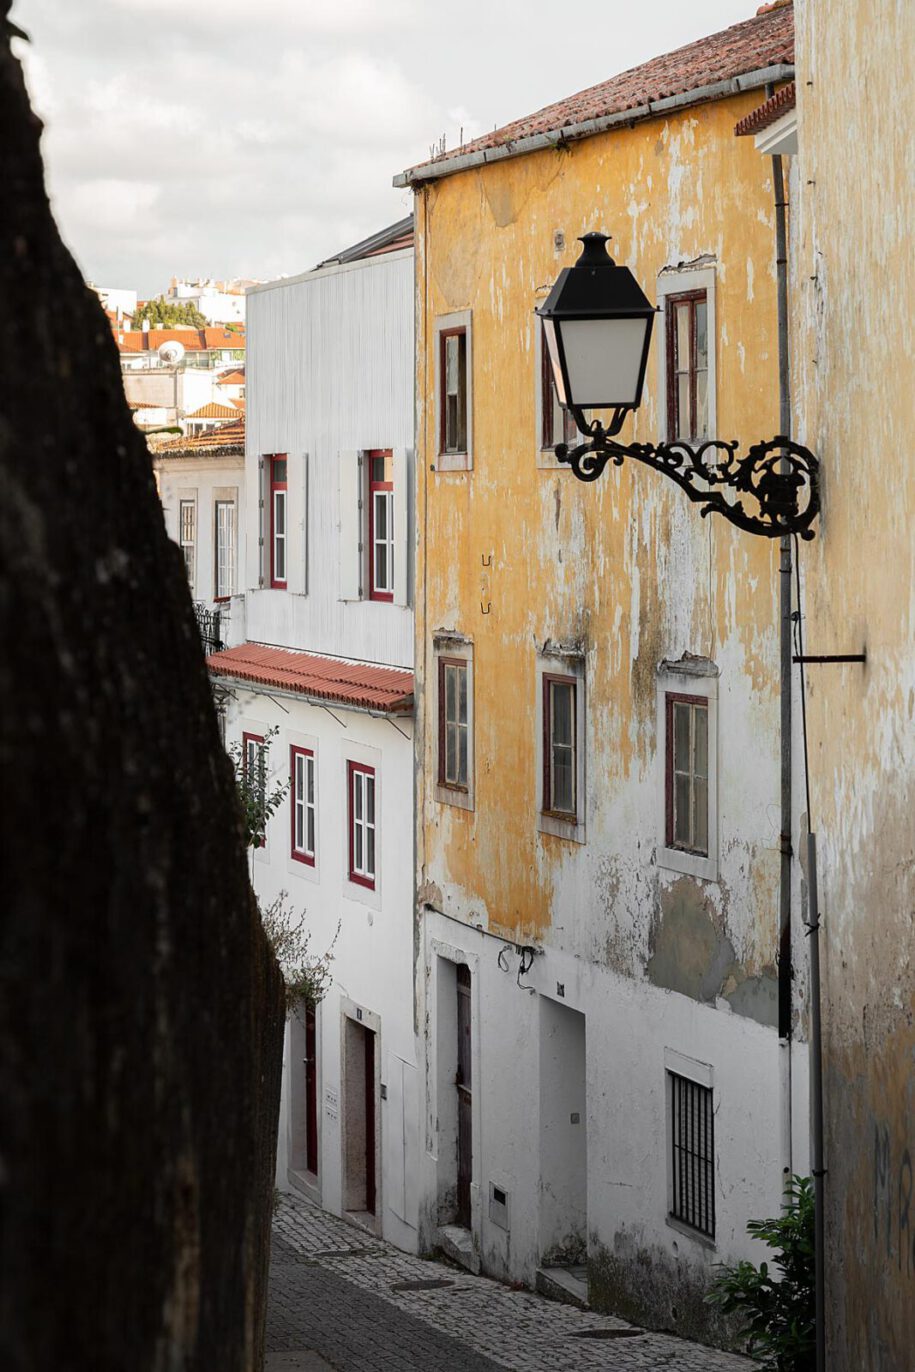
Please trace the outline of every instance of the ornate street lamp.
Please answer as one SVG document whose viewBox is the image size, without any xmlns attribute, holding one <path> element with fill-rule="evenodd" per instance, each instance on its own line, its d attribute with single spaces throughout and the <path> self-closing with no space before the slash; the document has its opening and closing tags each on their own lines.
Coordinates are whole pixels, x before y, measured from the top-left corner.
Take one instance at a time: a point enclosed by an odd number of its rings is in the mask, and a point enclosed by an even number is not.
<svg viewBox="0 0 915 1372">
<path fill-rule="evenodd" d="M 751 446 L 744 457 L 736 457 L 738 442 L 710 439 L 693 445 L 679 438 L 660 444 L 640 443 L 620 444 L 614 440 L 628 414 L 639 407 L 655 311 L 628 268 L 616 265 L 606 250 L 607 236 L 593 232 L 582 236 L 583 250 L 574 266 L 562 270 L 545 303 L 535 311 L 542 319 L 559 401 L 570 412 L 587 442 L 575 447 L 560 443 L 555 450 L 558 460 L 569 464 L 578 480 L 595 481 L 611 461 L 619 467 L 628 456 L 671 477 L 693 502 L 702 504 L 701 515 L 717 512 L 745 531 L 768 537 L 798 534 L 805 539 L 813 539 L 812 523 L 819 511 L 818 460 L 811 452 L 783 435 Z M 585 409 L 612 410 L 608 425 L 584 418 Z M 722 489 L 755 500 L 756 510 L 747 510 L 742 499 L 728 500 Z"/>
</svg>

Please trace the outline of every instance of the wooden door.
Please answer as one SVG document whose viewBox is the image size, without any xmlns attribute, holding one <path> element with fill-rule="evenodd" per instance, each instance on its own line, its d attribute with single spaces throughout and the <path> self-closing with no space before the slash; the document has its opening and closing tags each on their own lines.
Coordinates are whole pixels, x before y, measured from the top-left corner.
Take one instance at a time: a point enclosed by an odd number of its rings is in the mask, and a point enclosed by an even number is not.
<svg viewBox="0 0 915 1372">
<path fill-rule="evenodd" d="M 306 1109 L 306 1168 L 311 1174 L 318 1175 L 318 1141 L 316 1018 L 314 1007 L 307 1007 L 305 1011 L 305 1056 L 304 1060 Z"/>
<path fill-rule="evenodd" d="M 365 1101 L 365 1208 L 367 1212 L 374 1215 L 376 1211 L 376 1122 L 375 1099 L 375 1033 L 364 1028 L 364 1079 Z"/>
<path fill-rule="evenodd" d="M 469 968 L 460 964 L 457 968 L 457 1059 L 456 1087 L 458 1096 L 458 1151 L 456 1223 L 467 1228 L 471 1226 L 470 1188 L 472 1177 L 472 1091 L 471 980 Z"/>
</svg>

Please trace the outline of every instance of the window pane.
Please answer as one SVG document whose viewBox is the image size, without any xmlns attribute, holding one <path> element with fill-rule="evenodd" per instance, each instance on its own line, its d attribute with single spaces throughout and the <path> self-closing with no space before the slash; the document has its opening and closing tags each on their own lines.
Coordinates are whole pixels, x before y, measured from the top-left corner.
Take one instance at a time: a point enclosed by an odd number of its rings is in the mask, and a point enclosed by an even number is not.
<svg viewBox="0 0 915 1372">
<path fill-rule="evenodd" d="M 277 536 L 282 536 L 285 532 L 286 497 L 284 492 L 276 492 L 274 496 L 274 531 Z"/>
<path fill-rule="evenodd" d="M 367 875 L 374 876 L 375 870 L 375 832 L 373 828 L 366 829 L 366 856 L 365 871 Z"/>
<path fill-rule="evenodd" d="M 680 373 L 677 379 L 677 437 L 691 437 L 690 395 L 689 375 L 685 373 Z"/>
<path fill-rule="evenodd" d="M 354 814 L 357 821 L 361 821 L 363 816 L 363 792 L 362 788 L 363 774 L 356 772 L 353 775 L 353 786 Z"/>
<path fill-rule="evenodd" d="M 674 771 L 680 773 L 688 773 L 690 768 L 689 730 L 690 722 L 690 705 L 674 701 L 673 710 L 674 740 Z"/>
<path fill-rule="evenodd" d="M 367 822 L 373 824 L 375 819 L 375 781 L 373 776 L 366 775 L 364 779 L 365 785 L 365 813 Z"/>
<path fill-rule="evenodd" d="M 456 725 L 447 722 L 445 733 L 446 746 L 445 769 L 445 778 L 449 783 L 457 780 L 457 752 Z"/>
<path fill-rule="evenodd" d="M 691 847 L 690 820 L 690 780 L 688 776 L 677 774 L 674 779 L 674 813 L 673 840 L 676 845 Z"/>
<path fill-rule="evenodd" d="M 446 723 L 453 723 L 457 717 L 456 693 L 457 681 L 457 669 L 447 664 L 444 669 L 445 685 L 445 715 Z"/>
<path fill-rule="evenodd" d="M 696 301 L 695 306 L 696 328 L 696 353 L 695 366 L 699 369 L 707 368 L 708 349 L 707 326 L 707 305 L 705 299 Z"/>
<path fill-rule="evenodd" d="M 694 770 L 697 776 L 707 777 L 708 773 L 707 746 L 708 717 L 707 708 L 696 705 L 693 709 L 694 723 Z"/>
<path fill-rule="evenodd" d="M 445 391 L 447 395 L 457 395 L 458 390 L 459 346 L 459 335 L 448 335 L 445 340 Z"/>
<path fill-rule="evenodd" d="M 287 461 L 284 459 L 276 459 L 273 463 L 273 483 L 278 484 L 286 483 L 287 478 Z"/>
<path fill-rule="evenodd" d="M 386 492 L 375 493 L 374 503 L 375 538 L 383 541 L 386 537 L 388 508 Z"/>
<path fill-rule="evenodd" d="M 371 480 L 374 482 L 383 482 L 385 479 L 385 460 L 383 456 L 376 456 L 371 459 L 372 467 Z"/>
<path fill-rule="evenodd" d="M 562 747 L 554 747 L 552 757 L 552 777 L 553 787 L 552 808 L 563 813 L 574 813 L 575 808 L 574 787 L 574 754 L 570 748 Z"/>
<path fill-rule="evenodd" d="M 467 724 L 467 672 L 466 667 L 455 668 L 459 684 L 459 694 L 457 719 L 463 724 Z"/>
<path fill-rule="evenodd" d="M 693 794 L 694 806 L 693 847 L 697 850 L 707 854 L 708 848 L 708 781 L 704 777 L 695 779 Z"/>
<path fill-rule="evenodd" d="M 462 726 L 458 731 L 458 738 L 459 748 L 457 781 L 459 785 L 467 785 L 468 766 L 468 732 L 467 728 Z"/>
<path fill-rule="evenodd" d="M 695 437 L 704 439 L 708 437 L 708 373 L 704 371 L 699 371 L 696 377 L 696 416 Z"/>
<path fill-rule="evenodd" d="M 308 758 L 306 765 L 307 786 L 306 797 L 309 804 L 313 806 L 315 797 L 315 771 L 314 758 Z"/>
<path fill-rule="evenodd" d="M 690 306 L 687 301 L 676 305 L 676 369 L 680 372 L 688 371 L 690 366 Z"/>
<path fill-rule="evenodd" d="M 307 810 L 307 839 L 306 848 L 309 854 L 313 854 L 315 850 L 315 816 L 313 808 Z"/>
<path fill-rule="evenodd" d="M 362 825 L 357 823 L 354 829 L 354 870 L 361 873 L 364 869 L 363 860 L 363 829 Z"/>
<path fill-rule="evenodd" d="M 387 543 L 376 543 L 375 548 L 375 589 L 382 590 L 386 589 L 387 585 Z"/>
<path fill-rule="evenodd" d="M 551 683 L 552 715 L 552 739 L 554 743 L 569 745 L 573 744 L 574 713 L 573 700 L 574 687 L 569 684 Z"/>
</svg>

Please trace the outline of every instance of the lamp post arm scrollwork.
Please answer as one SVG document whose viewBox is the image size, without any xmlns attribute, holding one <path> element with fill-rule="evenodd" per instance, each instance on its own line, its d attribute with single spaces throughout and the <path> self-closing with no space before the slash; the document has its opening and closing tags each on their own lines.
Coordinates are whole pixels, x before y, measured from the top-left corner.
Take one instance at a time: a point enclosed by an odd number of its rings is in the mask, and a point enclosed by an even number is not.
<svg viewBox="0 0 915 1372">
<path fill-rule="evenodd" d="M 587 421 L 580 409 L 569 407 L 587 442 L 576 446 L 560 444 L 554 449 L 558 460 L 569 465 L 579 481 L 597 481 L 609 463 L 620 467 L 628 457 L 656 470 L 676 482 L 692 502 L 700 504 L 702 517 L 715 512 L 749 533 L 774 538 L 793 533 L 808 541 L 814 537 L 812 524 L 820 509 L 818 459 L 806 448 L 783 436 L 753 444 L 744 456 L 737 457 L 738 442 L 713 439 L 691 444 L 681 439 L 657 444 L 637 443 L 622 444 L 614 440 L 629 410 L 618 406 L 606 428 L 599 420 Z M 745 498 L 754 502 L 755 508 L 746 509 Z M 729 501 L 724 492 L 732 492 L 736 498 Z"/>
</svg>

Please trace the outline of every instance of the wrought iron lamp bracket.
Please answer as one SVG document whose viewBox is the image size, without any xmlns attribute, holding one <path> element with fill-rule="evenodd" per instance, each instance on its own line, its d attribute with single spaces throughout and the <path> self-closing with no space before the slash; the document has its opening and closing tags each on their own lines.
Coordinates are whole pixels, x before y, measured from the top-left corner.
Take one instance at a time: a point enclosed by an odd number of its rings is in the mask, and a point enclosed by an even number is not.
<svg viewBox="0 0 915 1372">
<path fill-rule="evenodd" d="M 746 532 L 771 538 L 793 533 L 808 541 L 815 537 L 811 526 L 820 509 L 818 460 L 811 451 L 782 435 L 752 445 L 744 456 L 737 457 L 738 442 L 710 439 L 694 445 L 682 440 L 656 444 L 637 443 L 623 444 L 614 441 L 630 409 L 617 406 L 607 427 L 598 420 L 587 421 L 582 411 L 574 407 L 570 410 L 579 428 L 589 441 L 577 446 L 558 444 L 555 449 L 557 460 L 570 465 L 576 478 L 587 483 L 597 480 L 610 462 L 619 467 L 629 457 L 671 478 L 684 491 L 690 501 L 701 505 L 701 516 L 716 512 Z M 727 500 L 724 490 L 752 500 L 758 509 L 747 511 L 743 499 Z"/>
</svg>

